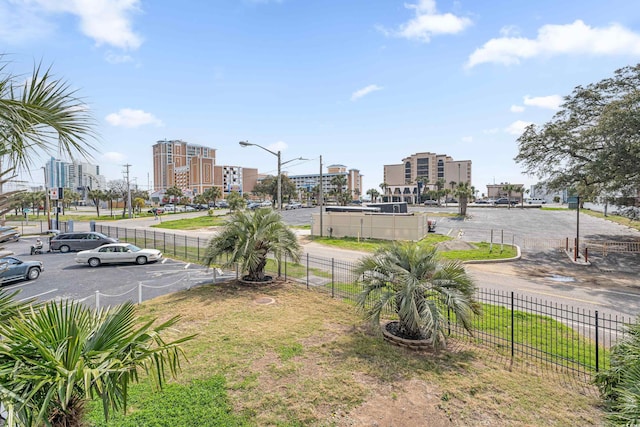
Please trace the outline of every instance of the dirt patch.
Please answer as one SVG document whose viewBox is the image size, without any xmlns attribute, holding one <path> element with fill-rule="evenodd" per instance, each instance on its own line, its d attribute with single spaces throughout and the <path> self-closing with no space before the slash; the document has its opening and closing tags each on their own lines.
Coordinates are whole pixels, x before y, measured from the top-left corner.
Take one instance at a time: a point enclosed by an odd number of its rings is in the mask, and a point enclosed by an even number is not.
<svg viewBox="0 0 640 427">
<path fill-rule="evenodd" d="M 437 248 L 442 251 L 459 250 L 468 250 L 477 249 L 477 246 L 469 242 L 464 241 L 457 239 L 453 239 L 455 240 L 446 241 L 436 244 Z"/>
</svg>

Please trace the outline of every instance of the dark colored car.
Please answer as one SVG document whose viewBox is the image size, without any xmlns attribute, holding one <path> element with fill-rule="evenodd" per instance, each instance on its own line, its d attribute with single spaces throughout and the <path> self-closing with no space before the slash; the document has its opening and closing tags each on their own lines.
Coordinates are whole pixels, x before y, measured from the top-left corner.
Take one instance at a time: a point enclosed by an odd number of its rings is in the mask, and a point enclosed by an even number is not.
<svg viewBox="0 0 640 427">
<path fill-rule="evenodd" d="M 97 232 L 71 232 L 67 233 L 62 233 L 51 238 L 50 241 L 50 251 L 57 250 L 63 253 L 71 251 L 78 251 L 91 249 L 110 243 L 117 243 L 118 240 Z"/>
<path fill-rule="evenodd" d="M 43 263 L 40 261 L 23 261 L 12 256 L 7 256 L 0 258 L 0 282 L 4 283 L 17 280 L 34 280 L 38 278 L 43 269 Z"/>
<path fill-rule="evenodd" d="M 500 199 L 496 199 L 494 203 L 496 205 L 505 205 L 509 204 L 512 205 L 516 205 L 518 202 L 515 200 L 510 200 L 507 198 L 498 198 Z"/>
<path fill-rule="evenodd" d="M 18 232 L 14 227 L 8 226 L 0 226 L 0 243 L 11 241 L 16 241 L 20 238 L 20 234 Z"/>
</svg>

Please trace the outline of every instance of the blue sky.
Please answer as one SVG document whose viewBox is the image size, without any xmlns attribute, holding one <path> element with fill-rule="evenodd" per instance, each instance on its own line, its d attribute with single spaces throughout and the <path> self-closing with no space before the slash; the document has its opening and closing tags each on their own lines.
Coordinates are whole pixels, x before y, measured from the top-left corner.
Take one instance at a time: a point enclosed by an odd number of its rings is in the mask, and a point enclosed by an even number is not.
<svg viewBox="0 0 640 427">
<path fill-rule="evenodd" d="M 122 179 L 123 164 L 131 164 L 131 175 L 145 189 L 152 174 L 151 146 L 160 139 L 179 139 L 216 148 L 217 164 L 257 167 L 263 173 L 276 173 L 276 158 L 256 147 L 241 148 L 237 142 L 244 139 L 282 153 L 282 161 L 304 156 L 311 160 L 291 162 L 283 168 L 291 174 L 318 173 L 320 154 L 325 166 L 336 163 L 360 170 L 364 177 L 364 189 L 378 188 L 383 179 L 383 164 L 399 164 L 402 158 L 417 152 L 434 152 L 473 162 L 473 184 L 484 193 L 487 184 L 503 182 L 533 184 L 537 179 L 523 175 L 513 159 L 517 152 L 516 139 L 526 124 L 548 122 L 574 86 L 588 84 L 613 75 L 614 70 L 640 61 L 640 2 L 633 0 L 536 0 L 479 0 L 473 1 L 397 0 L 197 0 L 182 2 L 163 0 L 0 0 L 0 51 L 10 63 L 9 71 L 28 74 L 36 61 L 52 66 L 55 75 L 68 81 L 86 101 L 98 121 L 99 144 L 94 157 L 107 179 Z"/>
</svg>

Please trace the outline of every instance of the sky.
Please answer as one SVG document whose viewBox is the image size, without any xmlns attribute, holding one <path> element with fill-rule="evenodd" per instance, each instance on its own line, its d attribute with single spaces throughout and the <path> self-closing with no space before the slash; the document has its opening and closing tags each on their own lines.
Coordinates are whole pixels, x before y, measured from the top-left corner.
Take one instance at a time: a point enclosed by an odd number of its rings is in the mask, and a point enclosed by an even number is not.
<svg viewBox="0 0 640 427">
<path fill-rule="evenodd" d="M 538 178 L 525 175 L 513 159 L 518 153 L 517 139 L 526 125 L 549 122 L 573 89 L 613 76 L 614 70 L 640 62 L 640 2 L 636 0 L 477 0 L 473 1 L 413 0 L 196 0 L 181 2 L 161 0 L 0 0 L 0 53 L 9 65 L 4 71 L 27 76 L 37 62 L 50 66 L 55 76 L 65 80 L 83 98 L 97 122 L 98 139 L 91 163 L 97 163 L 108 180 L 123 179 L 124 164 L 130 164 L 130 175 L 143 190 L 153 183 L 152 145 L 161 140 L 178 139 L 216 149 L 216 164 L 257 168 L 262 173 L 276 174 L 277 158 L 258 147 L 241 147 L 237 142 L 246 141 L 282 153 L 283 169 L 291 175 L 317 173 L 321 165 L 341 164 L 364 175 L 364 190 L 381 188 L 384 164 L 401 164 L 403 158 L 419 152 L 433 152 L 472 162 L 472 184 L 483 194 L 487 184 L 507 182 L 532 186 Z M 36 184 L 44 161 L 35 168 L 31 180 Z"/>
</svg>

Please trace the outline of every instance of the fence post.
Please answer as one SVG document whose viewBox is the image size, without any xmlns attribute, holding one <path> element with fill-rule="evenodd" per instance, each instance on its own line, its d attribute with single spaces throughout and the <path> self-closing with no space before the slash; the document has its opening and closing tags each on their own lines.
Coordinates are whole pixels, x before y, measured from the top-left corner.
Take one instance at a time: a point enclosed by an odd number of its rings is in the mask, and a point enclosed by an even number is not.
<svg viewBox="0 0 640 427">
<path fill-rule="evenodd" d="M 333 299 L 335 296 L 335 269 L 334 258 L 332 258 L 331 261 L 331 293 Z"/>
<path fill-rule="evenodd" d="M 574 238 L 574 262 L 577 261 L 578 254 L 577 239 L 578 238 Z"/>
<path fill-rule="evenodd" d="M 511 364 L 513 364 L 515 352 L 515 331 L 514 298 L 514 293 L 512 290 L 510 294 L 511 299 L 511 303 L 510 301 L 511 307 Z"/>
<path fill-rule="evenodd" d="M 185 233 L 185 239 L 184 246 L 185 250 L 184 255 L 185 255 L 185 259 L 188 260 L 188 247 L 187 236 Z"/>
<path fill-rule="evenodd" d="M 599 372 L 599 318 L 598 320 L 599 315 L 598 310 L 595 310 L 595 352 L 596 366 L 595 368 L 596 372 Z"/>
<path fill-rule="evenodd" d="M 585 259 L 585 263 L 589 262 L 588 261 L 588 247 L 585 247 L 585 254 L 584 252 Z"/>
<path fill-rule="evenodd" d="M 176 234 L 173 234 L 173 256 L 175 257 L 177 255 L 176 250 Z"/>
<path fill-rule="evenodd" d="M 200 260 L 200 240 L 198 235 L 197 238 L 197 259 Z"/>
<path fill-rule="evenodd" d="M 309 288 L 309 280 L 310 276 L 309 263 L 309 253 L 307 253 L 306 256 L 306 284 L 308 290 Z"/>
<path fill-rule="evenodd" d="M 491 229 L 490 234 L 490 245 L 489 250 L 490 254 L 492 252 L 493 238 L 493 229 Z"/>
<path fill-rule="evenodd" d="M 142 282 L 138 282 L 138 304 L 141 304 L 142 302 Z"/>
<path fill-rule="evenodd" d="M 566 245 L 565 249 L 568 253 L 569 246 L 568 245 L 568 237 L 566 237 Z"/>
<path fill-rule="evenodd" d="M 503 249 L 504 243 L 504 231 L 502 228 L 501 233 L 501 246 L 500 251 L 503 252 L 504 248 Z"/>
<path fill-rule="evenodd" d="M 99 310 L 100 306 L 99 290 L 98 292 L 96 289 L 95 294 L 95 300 L 96 310 Z"/>
<path fill-rule="evenodd" d="M 213 268 L 212 271 L 213 269 L 213 284 L 216 284 L 217 280 L 217 268 Z"/>
</svg>

